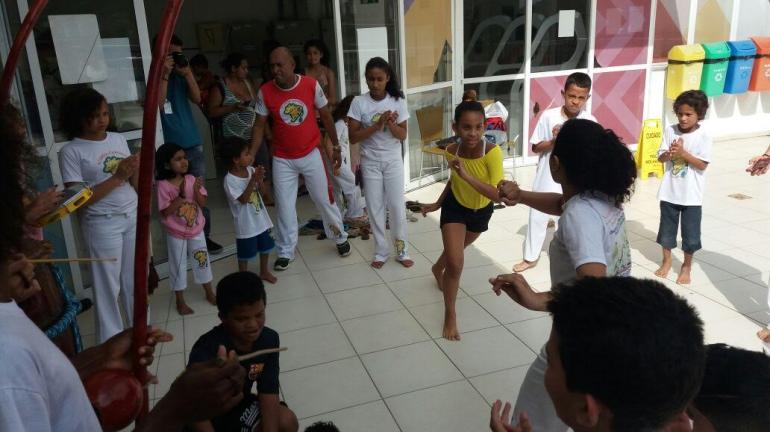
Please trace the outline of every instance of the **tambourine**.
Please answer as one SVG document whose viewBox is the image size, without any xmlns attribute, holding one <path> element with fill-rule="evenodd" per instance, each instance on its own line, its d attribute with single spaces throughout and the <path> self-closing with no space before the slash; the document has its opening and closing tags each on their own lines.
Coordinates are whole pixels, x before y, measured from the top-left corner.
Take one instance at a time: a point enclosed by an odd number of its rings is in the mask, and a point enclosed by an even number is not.
<svg viewBox="0 0 770 432">
<path fill-rule="evenodd" d="M 92 197 L 93 193 L 91 189 L 84 184 L 78 183 L 63 190 L 64 194 L 64 201 L 56 210 L 43 216 L 38 222 L 39 226 L 44 226 L 53 222 L 57 221 L 74 212 L 81 207 Z"/>
</svg>

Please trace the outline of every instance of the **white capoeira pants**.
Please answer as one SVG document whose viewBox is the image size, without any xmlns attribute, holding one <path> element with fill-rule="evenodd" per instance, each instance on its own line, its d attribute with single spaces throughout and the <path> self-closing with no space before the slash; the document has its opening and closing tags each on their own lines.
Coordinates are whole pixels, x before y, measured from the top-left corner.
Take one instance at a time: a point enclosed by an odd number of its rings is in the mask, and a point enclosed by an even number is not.
<svg viewBox="0 0 770 432">
<path fill-rule="evenodd" d="M 375 242 L 375 252 L 374 261 L 386 262 L 390 254 L 390 244 L 386 239 L 386 217 L 389 221 L 391 234 L 399 260 L 408 259 L 406 224 L 406 215 L 404 191 L 404 168 L 401 158 L 388 160 L 371 160 L 362 157 L 361 167 L 369 219 Z"/>
<path fill-rule="evenodd" d="M 293 259 L 298 239 L 298 224 L 296 208 L 299 175 L 303 175 L 310 197 L 321 216 L 327 238 L 334 240 L 337 245 L 347 242 L 347 233 L 344 229 L 341 214 L 337 206 L 330 201 L 326 169 L 319 150 L 316 148 L 306 156 L 296 159 L 286 159 L 278 157 L 273 157 L 272 169 L 273 183 L 278 219 L 276 223 L 276 234 L 275 238 L 279 257 Z"/>
<path fill-rule="evenodd" d="M 117 262 L 92 262 L 91 266 L 96 326 L 96 342 L 101 343 L 125 329 L 118 301 L 118 295 L 123 303 L 126 322 L 131 326 L 133 318 L 134 292 L 134 264 L 136 221 L 136 214 L 95 215 L 87 215 L 80 219 L 82 233 L 90 256 L 100 258 L 117 258 Z"/>
<path fill-rule="evenodd" d="M 364 202 L 362 197 L 360 188 L 355 183 L 355 175 L 348 164 L 343 162 L 340 168 L 338 175 L 333 177 L 335 187 L 340 190 L 345 199 L 347 207 L 344 211 L 343 215 L 344 219 L 358 218 L 364 215 Z"/>
<path fill-rule="evenodd" d="M 167 234 L 168 263 L 170 283 L 170 287 L 172 291 L 181 291 L 187 288 L 187 276 L 186 271 L 188 255 L 192 263 L 192 269 L 194 281 L 199 284 L 210 283 L 213 278 L 211 267 L 204 234 L 202 232 L 192 238 L 186 239 Z"/>
<path fill-rule="evenodd" d="M 553 403 L 545 387 L 545 371 L 547 367 L 547 354 L 544 345 L 539 354 L 530 366 L 525 377 L 520 389 L 514 412 L 513 419 L 518 419 L 521 412 L 526 412 L 529 417 L 533 431 L 556 432 L 566 432 L 569 428 L 557 416 Z"/>
<path fill-rule="evenodd" d="M 548 222 L 551 218 L 558 220 L 558 217 L 544 213 L 534 209 L 530 209 L 528 226 L 527 227 L 527 232 L 524 244 L 524 252 L 523 256 L 526 261 L 533 262 L 538 260 L 542 251 L 545 239 L 547 235 L 547 228 Z"/>
</svg>

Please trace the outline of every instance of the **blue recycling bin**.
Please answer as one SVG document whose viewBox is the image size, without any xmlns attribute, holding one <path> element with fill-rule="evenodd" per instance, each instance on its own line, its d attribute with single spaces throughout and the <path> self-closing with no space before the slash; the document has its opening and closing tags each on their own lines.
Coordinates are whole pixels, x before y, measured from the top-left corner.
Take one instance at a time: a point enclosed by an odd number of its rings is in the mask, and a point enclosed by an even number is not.
<svg viewBox="0 0 770 432">
<path fill-rule="evenodd" d="M 756 52 L 756 47 L 751 40 L 743 40 L 739 41 L 727 41 L 730 48 L 731 54 L 725 81 L 724 93 L 735 94 L 743 93 L 747 91 L 752 73 L 754 59 Z"/>
</svg>

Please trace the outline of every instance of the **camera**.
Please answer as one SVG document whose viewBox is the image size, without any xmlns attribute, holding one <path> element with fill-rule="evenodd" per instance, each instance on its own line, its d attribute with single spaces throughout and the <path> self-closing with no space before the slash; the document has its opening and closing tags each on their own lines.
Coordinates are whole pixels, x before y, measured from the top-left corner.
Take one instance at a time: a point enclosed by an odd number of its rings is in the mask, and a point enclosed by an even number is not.
<svg viewBox="0 0 770 432">
<path fill-rule="evenodd" d="M 186 67 L 189 65 L 189 61 L 185 55 L 183 53 L 179 52 L 172 52 L 171 55 L 174 62 L 177 67 Z"/>
</svg>

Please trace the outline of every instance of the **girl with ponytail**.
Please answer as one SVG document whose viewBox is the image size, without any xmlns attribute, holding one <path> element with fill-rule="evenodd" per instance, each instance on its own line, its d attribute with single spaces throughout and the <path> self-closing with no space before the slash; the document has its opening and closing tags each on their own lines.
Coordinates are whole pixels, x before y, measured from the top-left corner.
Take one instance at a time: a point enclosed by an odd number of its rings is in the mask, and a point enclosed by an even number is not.
<svg viewBox="0 0 770 432">
<path fill-rule="evenodd" d="M 365 76 L 369 91 L 353 99 L 348 115 L 349 119 L 349 139 L 351 144 L 360 143 L 361 165 L 367 209 L 375 241 L 375 253 L 371 265 L 375 268 L 381 268 L 389 257 L 391 249 L 390 244 L 386 239 L 386 218 L 389 214 L 389 224 L 398 262 L 405 267 L 411 267 L 414 263 L 408 255 L 405 221 L 404 174 L 402 150 L 402 142 L 407 136 L 407 121 L 409 117 L 404 97 L 392 68 L 385 60 L 376 56 L 366 63 Z"/>
</svg>

